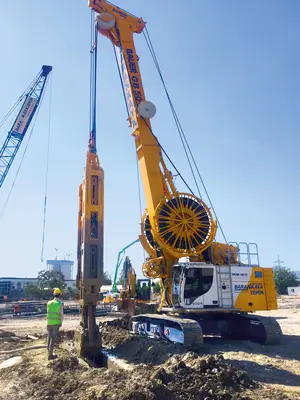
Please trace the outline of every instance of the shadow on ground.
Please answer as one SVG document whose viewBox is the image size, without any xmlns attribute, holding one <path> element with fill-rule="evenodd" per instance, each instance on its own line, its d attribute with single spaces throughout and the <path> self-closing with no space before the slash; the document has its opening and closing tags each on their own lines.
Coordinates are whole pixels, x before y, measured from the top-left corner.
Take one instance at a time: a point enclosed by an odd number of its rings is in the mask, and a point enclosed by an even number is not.
<svg viewBox="0 0 300 400">
<path fill-rule="evenodd" d="M 260 344 L 248 341 L 227 341 L 217 338 L 206 338 L 205 341 L 206 346 L 210 353 L 214 354 L 220 352 L 243 352 L 251 354 L 259 354 L 274 358 L 289 360 L 293 360 L 300 361 L 300 336 L 294 335 L 283 335 L 281 344 L 275 345 L 260 345 Z"/>
<path fill-rule="evenodd" d="M 206 348 L 210 354 L 227 353 L 225 359 L 236 367 L 247 371 L 253 379 L 262 383 L 282 384 L 288 386 L 300 386 L 300 376 L 284 369 L 283 365 L 287 361 L 300 361 L 300 337 L 295 335 L 283 335 L 281 344 L 277 345 L 262 345 L 248 341 L 226 341 L 216 338 L 205 338 Z M 229 353 L 238 353 L 238 359 Z M 254 358 L 258 358 L 257 362 Z M 263 361 L 259 359 L 264 358 Z"/>
<path fill-rule="evenodd" d="M 245 360 L 225 360 L 229 362 L 237 368 L 248 372 L 249 376 L 256 381 L 263 383 L 278 384 L 288 386 L 300 386 L 300 376 L 286 370 L 281 369 L 269 364 L 265 365 L 261 365 L 253 361 Z"/>
</svg>

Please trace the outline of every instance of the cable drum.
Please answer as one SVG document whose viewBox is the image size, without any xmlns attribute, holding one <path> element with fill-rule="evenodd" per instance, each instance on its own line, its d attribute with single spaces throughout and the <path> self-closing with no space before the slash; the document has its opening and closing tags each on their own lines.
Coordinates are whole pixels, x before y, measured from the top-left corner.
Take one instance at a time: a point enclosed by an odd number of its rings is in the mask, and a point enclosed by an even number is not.
<svg viewBox="0 0 300 400">
<path fill-rule="evenodd" d="M 195 196 L 190 194 L 182 193 L 171 194 L 159 203 L 155 211 L 155 224 L 153 232 L 155 239 L 162 247 L 167 248 L 170 253 L 178 258 L 198 254 L 205 250 L 212 242 L 216 233 L 216 224 L 213 220 L 211 212 L 204 202 Z"/>
</svg>

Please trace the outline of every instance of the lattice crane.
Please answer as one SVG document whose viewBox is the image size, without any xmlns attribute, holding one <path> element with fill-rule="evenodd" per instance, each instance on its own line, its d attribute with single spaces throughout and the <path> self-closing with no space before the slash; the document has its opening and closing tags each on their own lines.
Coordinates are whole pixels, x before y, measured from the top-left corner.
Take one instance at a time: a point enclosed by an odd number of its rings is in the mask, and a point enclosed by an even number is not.
<svg viewBox="0 0 300 400">
<path fill-rule="evenodd" d="M 29 87 L 18 100 L 17 103 L 6 116 L 5 119 L 15 110 L 17 105 L 23 100 L 22 105 L 12 126 L 0 151 L 0 187 L 2 186 L 24 138 L 33 118 L 37 111 L 41 102 L 46 84 L 50 73 L 52 70 L 52 66 L 43 65 L 41 70 L 37 76 Z"/>
</svg>

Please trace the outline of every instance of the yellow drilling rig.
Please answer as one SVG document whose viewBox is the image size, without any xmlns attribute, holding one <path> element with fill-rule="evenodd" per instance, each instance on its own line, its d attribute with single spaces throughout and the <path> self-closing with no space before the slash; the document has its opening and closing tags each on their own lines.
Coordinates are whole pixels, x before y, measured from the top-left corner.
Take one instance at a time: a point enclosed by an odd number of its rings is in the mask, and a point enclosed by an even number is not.
<svg viewBox="0 0 300 400">
<path fill-rule="evenodd" d="M 104 0 L 89 0 L 89 6 L 96 14 L 96 31 L 111 41 L 115 49 L 119 49 L 119 60 L 118 65 L 128 112 L 128 118 L 135 144 L 147 208 L 142 219 L 140 241 L 149 256 L 141 268 L 146 278 L 159 278 L 161 286 L 161 303 L 156 314 L 145 314 L 133 316 L 130 321 L 130 330 L 136 334 L 141 334 L 190 345 L 198 345 L 202 343 L 204 334 L 216 334 L 230 338 L 253 340 L 262 343 L 277 343 L 281 337 L 280 326 L 274 318 L 258 316 L 252 312 L 277 308 L 276 294 L 272 269 L 259 267 L 257 244 L 223 243 L 216 242 L 217 223 L 210 208 L 202 200 L 191 192 L 178 192 L 175 186 L 172 174 L 167 167 L 163 155 L 166 156 L 179 176 L 181 176 L 154 134 L 150 120 L 155 116 L 156 108 L 152 102 L 146 100 L 133 35 L 144 33 L 155 62 L 157 63 L 152 45 L 143 20 Z M 86 167 L 85 183 L 82 187 L 81 202 L 79 244 L 79 252 L 81 256 L 79 264 L 80 287 L 82 299 L 82 325 L 89 329 L 95 326 L 92 318 L 101 280 L 100 275 L 102 260 L 91 257 L 92 249 L 101 249 L 100 236 L 92 238 L 92 220 L 97 222 L 98 235 L 103 227 L 103 209 L 100 203 L 92 204 L 93 196 L 87 191 L 95 191 L 101 199 L 103 195 L 103 177 L 99 164 L 95 162 L 96 170 Z M 97 177 L 97 187 L 91 184 L 93 177 Z M 91 260 L 95 260 L 92 268 Z M 257 261 L 253 262 L 253 256 Z"/>
</svg>

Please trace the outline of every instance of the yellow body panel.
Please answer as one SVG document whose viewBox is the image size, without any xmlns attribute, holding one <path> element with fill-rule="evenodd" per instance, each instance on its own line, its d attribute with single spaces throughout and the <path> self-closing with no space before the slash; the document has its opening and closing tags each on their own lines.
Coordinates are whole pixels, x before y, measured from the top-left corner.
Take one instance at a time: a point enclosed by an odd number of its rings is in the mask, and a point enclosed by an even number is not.
<svg viewBox="0 0 300 400">
<path fill-rule="evenodd" d="M 253 267 L 249 281 L 235 281 L 233 277 L 233 289 L 234 293 L 239 293 L 235 302 L 234 307 L 242 311 L 249 312 L 277 309 L 276 292 L 274 282 L 272 268 L 267 268 Z M 242 269 L 242 267 L 232 267 L 232 271 Z"/>
<path fill-rule="evenodd" d="M 264 268 L 262 269 L 264 282 L 266 299 L 267 305 L 267 310 L 276 310 L 278 309 L 277 300 L 277 295 L 274 278 L 273 269 L 271 268 Z"/>
</svg>

